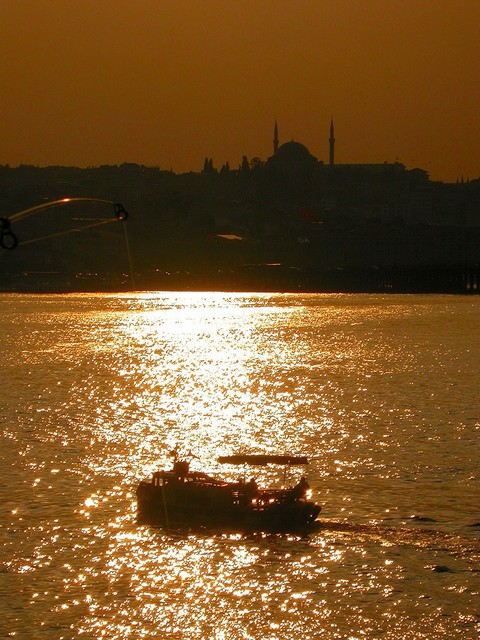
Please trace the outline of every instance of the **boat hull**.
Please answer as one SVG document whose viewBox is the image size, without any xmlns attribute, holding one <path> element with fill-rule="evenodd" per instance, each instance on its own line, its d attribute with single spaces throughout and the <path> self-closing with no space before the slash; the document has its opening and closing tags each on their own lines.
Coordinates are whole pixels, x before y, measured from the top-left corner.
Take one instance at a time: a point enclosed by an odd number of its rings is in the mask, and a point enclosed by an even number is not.
<svg viewBox="0 0 480 640">
<path fill-rule="evenodd" d="M 190 483 L 171 483 L 165 486 L 156 486 L 143 481 L 137 489 L 137 509 L 139 522 L 164 525 L 168 528 L 179 526 L 205 527 L 233 531 L 254 531 L 287 532 L 303 531 L 313 528 L 317 517 L 320 512 L 320 506 L 313 502 L 299 499 L 288 499 L 288 492 L 272 497 L 272 492 L 261 493 L 253 499 L 240 495 L 228 485 L 206 486 L 194 486 Z"/>
</svg>

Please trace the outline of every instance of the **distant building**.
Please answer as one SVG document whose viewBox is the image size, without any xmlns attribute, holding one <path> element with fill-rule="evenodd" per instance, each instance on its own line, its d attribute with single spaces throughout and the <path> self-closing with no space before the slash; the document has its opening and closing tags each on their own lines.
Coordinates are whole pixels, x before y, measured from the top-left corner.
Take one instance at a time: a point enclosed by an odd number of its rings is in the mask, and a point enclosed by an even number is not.
<svg viewBox="0 0 480 640">
<path fill-rule="evenodd" d="M 278 123 L 275 118 L 273 142 L 273 155 L 267 159 L 267 166 L 275 168 L 280 175 L 295 175 L 308 173 L 317 167 L 324 167 L 325 163 L 312 155 L 306 146 L 295 140 L 280 144 L 279 140 Z M 381 175 L 387 173 L 401 173 L 406 170 L 405 166 L 399 162 L 368 163 L 362 164 L 357 163 L 335 164 L 335 144 L 334 121 L 332 116 L 330 124 L 329 137 L 329 157 L 328 166 L 338 172 L 357 172 Z"/>
</svg>

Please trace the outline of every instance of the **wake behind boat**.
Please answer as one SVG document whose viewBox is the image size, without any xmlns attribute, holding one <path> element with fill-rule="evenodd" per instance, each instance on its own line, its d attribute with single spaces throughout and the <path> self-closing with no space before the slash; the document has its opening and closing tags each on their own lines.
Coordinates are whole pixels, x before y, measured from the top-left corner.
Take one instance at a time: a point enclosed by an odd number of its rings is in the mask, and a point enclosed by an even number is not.
<svg viewBox="0 0 480 640">
<path fill-rule="evenodd" d="M 142 480 L 136 490 L 139 521 L 162 524 L 168 527 L 181 525 L 194 526 L 206 526 L 245 531 L 277 531 L 290 532 L 307 530 L 313 527 L 321 507 L 310 499 L 310 490 L 305 477 L 294 487 L 277 489 L 273 488 L 259 488 L 253 478 L 249 481 L 227 482 L 200 472 L 190 472 L 188 461 L 178 460 L 175 453 L 173 469 L 154 472 L 150 479 Z M 234 465 L 262 465 L 274 464 L 287 466 L 308 464 L 308 459 L 302 456 L 262 455 L 220 456 L 219 462 Z"/>
</svg>

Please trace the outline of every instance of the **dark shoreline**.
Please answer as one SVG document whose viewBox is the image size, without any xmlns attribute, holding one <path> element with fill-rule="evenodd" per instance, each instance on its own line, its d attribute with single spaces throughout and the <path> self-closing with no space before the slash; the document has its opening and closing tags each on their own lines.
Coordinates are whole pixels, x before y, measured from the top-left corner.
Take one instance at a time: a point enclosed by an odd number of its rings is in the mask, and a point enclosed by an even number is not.
<svg viewBox="0 0 480 640">
<path fill-rule="evenodd" d="M 0 285 L 0 293 L 106 293 L 140 291 L 197 291 L 287 293 L 300 293 L 437 294 L 476 295 L 480 294 L 480 264 L 470 265 L 454 265 L 415 267 L 352 268 L 324 270 L 308 270 L 280 265 L 252 265 L 227 271 L 204 273 L 179 272 L 175 273 L 135 273 L 134 278 L 124 274 L 82 274 L 75 276 L 58 272 L 54 273 L 31 273 L 5 279 Z"/>
</svg>

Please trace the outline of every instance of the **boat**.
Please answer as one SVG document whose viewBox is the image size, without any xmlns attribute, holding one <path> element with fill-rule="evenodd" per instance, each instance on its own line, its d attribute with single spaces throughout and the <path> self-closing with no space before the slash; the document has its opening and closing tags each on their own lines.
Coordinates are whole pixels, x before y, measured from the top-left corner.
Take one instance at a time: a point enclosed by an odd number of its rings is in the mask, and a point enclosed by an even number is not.
<svg viewBox="0 0 480 640">
<path fill-rule="evenodd" d="M 306 531 L 315 527 L 321 507 L 311 499 L 311 491 L 304 476 L 294 487 L 282 488 L 259 488 L 254 478 L 246 482 L 242 479 L 237 482 L 225 481 L 201 472 L 190 471 L 189 461 L 180 459 L 174 451 L 173 467 L 168 470 L 155 471 L 150 478 L 141 481 L 136 489 L 138 522 L 164 525 L 167 529 L 180 526 L 195 527 L 206 527 L 231 531 L 251 531 L 284 532 Z M 256 454 L 224 456 L 217 459 L 219 463 L 234 465 L 283 465 L 286 469 L 294 465 L 307 465 L 309 460 L 304 456 L 276 455 L 263 455 Z"/>
</svg>

